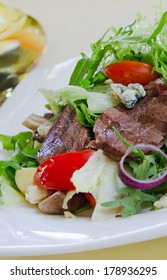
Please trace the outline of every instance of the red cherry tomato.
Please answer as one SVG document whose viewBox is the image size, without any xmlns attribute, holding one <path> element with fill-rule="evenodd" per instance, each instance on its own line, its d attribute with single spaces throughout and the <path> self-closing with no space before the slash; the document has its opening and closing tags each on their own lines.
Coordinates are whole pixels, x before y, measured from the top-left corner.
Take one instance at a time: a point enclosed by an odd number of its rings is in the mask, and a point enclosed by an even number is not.
<svg viewBox="0 0 167 280">
<path fill-rule="evenodd" d="M 96 201 L 92 194 L 90 193 L 84 193 L 84 194 L 86 198 L 90 203 L 94 208 L 96 205 Z"/>
<path fill-rule="evenodd" d="M 150 65 L 142 62 L 134 61 L 122 61 L 114 63 L 106 67 L 105 72 L 108 77 L 115 83 L 120 83 L 127 86 L 128 84 L 133 83 L 138 83 L 144 86 L 145 85 L 154 80 L 158 78 L 159 76 L 157 72 L 153 72 L 153 66 Z"/>
<path fill-rule="evenodd" d="M 64 191 L 72 190 L 75 189 L 75 188 L 70 179 L 72 176 L 73 172 L 79 169 L 86 163 L 89 158 L 94 152 L 93 150 L 85 150 L 83 151 L 75 152 L 71 152 L 58 155 L 55 156 L 45 161 L 41 164 L 39 166 L 34 176 L 34 184 L 40 187 L 43 187 L 49 190 Z"/>
</svg>

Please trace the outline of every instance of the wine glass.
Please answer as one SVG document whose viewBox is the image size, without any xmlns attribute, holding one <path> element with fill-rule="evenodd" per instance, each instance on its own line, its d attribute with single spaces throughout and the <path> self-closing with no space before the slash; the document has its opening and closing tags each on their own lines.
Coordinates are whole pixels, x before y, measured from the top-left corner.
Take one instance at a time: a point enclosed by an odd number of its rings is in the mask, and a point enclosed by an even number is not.
<svg viewBox="0 0 167 280">
<path fill-rule="evenodd" d="M 7 98 L 11 96 L 13 90 L 16 86 L 35 65 L 39 62 L 42 55 L 46 47 L 46 38 L 44 30 L 40 23 L 34 18 L 26 14 L 18 9 L 11 8 L 4 5 L 5 4 L 0 3 L 0 106 Z"/>
</svg>

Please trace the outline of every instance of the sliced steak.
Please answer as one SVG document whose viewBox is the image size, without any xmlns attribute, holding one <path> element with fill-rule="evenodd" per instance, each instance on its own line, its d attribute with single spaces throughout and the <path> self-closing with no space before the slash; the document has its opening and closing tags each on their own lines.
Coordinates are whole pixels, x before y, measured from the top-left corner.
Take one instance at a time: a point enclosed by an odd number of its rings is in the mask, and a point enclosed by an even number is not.
<svg viewBox="0 0 167 280">
<path fill-rule="evenodd" d="M 167 84 L 163 81 L 164 80 L 160 78 L 154 81 L 152 81 L 147 85 L 145 87 L 145 89 L 147 93 L 147 96 L 155 97 L 167 90 Z"/>
<path fill-rule="evenodd" d="M 45 160 L 55 155 L 56 155 L 68 152 L 84 150 L 86 146 L 87 146 L 91 139 L 91 133 L 89 129 L 83 126 L 78 122 L 75 110 L 71 109 L 69 106 L 65 106 L 62 112 L 58 115 L 56 119 L 44 140 L 44 141 L 41 148 L 37 154 L 36 160 L 40 163 L 41 163 Z"/>
<path fill-rule="evenodd" d="M 116 108 L 112 108 L 103 113 L 97 121 L 94 127 L 95 138 L 96 140 L 90 142 L 89 147 L 96 149 L 102 149 L 107 155 L 115 160 L 119 160 L 125 152 L 127 148 L 122 142 L 116 135 L 112 127 L 114 126 L 128 142 L 133 144 L 142 143 L 147 143 L 152 144 L 157 146 L 161 146 L 163 139 L 162 133 L 152 124 L 147 125 L 137 121 L 129 115 L 120 111 Z"/>
<path fill-rule="evenodd" d="M 160 147 L 164 143 L 164 139 L 167 134 L 167 86 L 161 86 L 157 83 L 151 85 L 154 92 L 149 91 L 149 93 L 132 108 L 128 109 L 123 105 L 119 105 L 104 112 L 99 118 L 96 122 L 94 126 L 95 140 L 89 143 L 89 148 L 100 149 L 104 150 L 107 155 L 115 160 L 119 160 L 120 158 L 125 152 L 127 148 L 122 142 L 116 135 L 113 129 L 113 125 L 127 141 L 133 144 L 141 143 L 152 144 Z"/>
</svg>

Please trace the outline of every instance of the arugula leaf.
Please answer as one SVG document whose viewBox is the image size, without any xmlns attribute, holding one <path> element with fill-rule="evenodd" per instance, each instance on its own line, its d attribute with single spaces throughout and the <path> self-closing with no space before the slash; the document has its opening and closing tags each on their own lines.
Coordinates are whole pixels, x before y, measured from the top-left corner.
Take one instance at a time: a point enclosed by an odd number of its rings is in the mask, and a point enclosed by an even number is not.
<svg viewBox="0 0 167 280">
<path fill-rule="evenodd" d="M 114 209 L 119 208 L 120 211 L 121 209 L 121 215 L 124 217 L 140 213 L 142 209 L 143 204 L 146 202 L 147 202 L 150 204 L 151 208 L 153 204 L 156 200 L 155 196 L 150 194 L 144 193 L 144 192 L 140 190 L 134 189 L 127 187 L 123 188 L 118 189 L 118 197 L 116 200 L 102 203 L 101 205 L 105 207 L 110 207 Z"/>
<path fill-rule="evenodd" d="M 88 58 L 85 54 L 81 54 L 82 56 L 82 57 L 77 63 L 75 69 L 72 74 L 70 78 L 69 85 L 73 85 L 78 86 L 80 82 L 83 78 L 85 74 L 89 68 L 92 62 L 91 58 Z"/>
<path fill-rule="evenodd" d="M 130 167 L 131 167 L 133 171 L 133 175 L 136 179 L 143 180 L 155 177 L 165 170 L 166 166 L 166 160 L 160 153 L 154 152 L 153 154 L 149 155 L 145 155 L 145 158 L 141 160 L 139 159 L 135 161 L 130 160 L 128 163 Z"/>
<path fill-rule="evenodd" d="M 89 58 L 84 55 L 79 61 L 76 65 L 76 66 L 70 78 L 69 84 L 71 85 L 71 84 L 83 87 L 87 89 L 87 88 L 91 88 L 91 81 L 93 78 L 93 76 L 99 65 L 106 52 L 110 46 L 108 43 L 105 47 L 104 43 L 104 39 L 107 33 L 108 33 L 108 29 L 107 31 L 96 43 L 92 44 L 92 49 L 93 51 L 91 57 Z"/>
<path fill-rule="evenodd" d="M 21 167 L 35 167 L 39 165 L 36 161 L 35 157 L 37 152 L 41 146 L 41 144 L 37 146 L 34 146 L 34 143 L 32 139 L 32 132 L 27 131 L 29 132 L 23 132 L 16 134 L 18 135 L 10 136 L 0 134 L 0 140 L 2 143 L 4 149 L 13 151 L 12 155 L 10 160 L 0 161 L 0 176 L 1 176 L 8 182 L 10 186 L 17 190 L 19 190 L 18 189 L 15 183 L 15 173 L 17 169 L 21 169 Z"/>
<path fill-rule="evenodd" d="M 154 152 L 151 154 L 145 154 L 141 149 L 137 148 L 132 144 L 127 141 L 126 140 L 114 126 L 113 129 L 115 133 L 122 142 L 122 143 L 131 148 L 132 153 L 136 156 L 135 160 L 130 160 L 126 162 L 126 167 L 131 167 L 131 172 L 133 177 L 140 180 L 144 180 L 152 178 L 152 179 L 158 176 L 166 170 L 167 166 L 166 158 L 160 153 L 156 152 Z"/>
<path fill-rule="evenodd" d="M 144 159 L 145 157 L 145 155 L 141 149 L 137 148 L 132 144 L 127 141 L 126 140 L 114 126 L 112 127 L 115 133 L 122 142 L 124 144 L 129 147 L 130 147 L 131 150 L 135 155 L 140 157 Z"/>
<path fill-rule="evenodd" d="M 148 40 L 148 43 L 152 43 L 152 42 L 154 43 L 157 39 L 158 34 L 161 33 L 161 32 L 167 23 L 167 11 L 165 11 L 162 16 L 160 20 L 159 21 L 158 25 L 155 29 L 151 35 Z"/>
<path fill-rule="evenodd" d="M 144 192 L 150 194 L 158 196 L 160 195 L 161 197 L 162 195 L 167 193 L 167 181 L 166 181 L 164 182 L 156 187 L 155 187 L 151 189 L 144 190 Z"/>
<path fill-rule="evenodd" d="M 82 103 L 77 106 L 75 106 L 75 108 L 77 116 L 78 119 L 81 124 L 86 127 L 91 127 L 93 126 L 95 122 L 98 117 L 98 115 L 94 114 L 90 114 L 90 113 L 86 104 Z"/>
<path fill-rule="evenodd" d="M 0 134 L 0 142 L 2 142 L 3 148 L 5 150 L 15 150 L 15 147 L 17 143 L 21 145 L 22 142 L 22 144 L 24 143 L 31 138 L 32 134 L 32 132 L 28 132 L 30 131 L 26 132 L 22 132 L 17 134 L 18 135 L 12 136 L 11 136 Z"/>
<path fill-rule="evenodd" d="M 93 53 L 92 58 L 92 62 L 90 66 L 84 79 L 79 82 L 79 84 L 82 88 L 83 85 L 85 88 L 91 88 L 92 86 L 92 82 L 94 74 L 96 71 L 102 59 L 109 48 L 110 46 L 108 45 L 106 46 L 102 49 L 101 50 L 99 46 L 98 49 Z M 85 86 L 86 85 L 88 86 Z"/>
<path fill-rule="evenodd" d="M 9 136 L 0 134 L 0 142 L 2 142 L 3 148 L 5 150 L 13 150 L 14 146 L 13 148 L 13 142 L 12 144 L 11 137 Z"/>
</svg>

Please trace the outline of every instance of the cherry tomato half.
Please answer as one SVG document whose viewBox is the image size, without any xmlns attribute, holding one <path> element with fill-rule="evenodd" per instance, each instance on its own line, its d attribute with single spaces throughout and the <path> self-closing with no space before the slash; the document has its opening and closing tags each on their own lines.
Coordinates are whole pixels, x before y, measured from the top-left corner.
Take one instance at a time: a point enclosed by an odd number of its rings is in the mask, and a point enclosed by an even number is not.
<svg viewBox="0 0 167 280">
<path fill-rule="evenodd" d="M 119 62 L 113 63 L 106 67 L 105 72 L 108 77 L 115 83 L 120 83 L 126 86 L 131 83 L 138 83 L 144 86 L 145 85 L 154 80 L 158 78 L 159 76 L 157 72 L 153 72 L 153 66 L 150 65 L 142 62 L 134 61 L 121 61 Z"/>
<path fill-rule="evenodd" d="M 82 151 L 76 152 L 71 152 L 58 155 L 55 156 L 47 160 L 40 164 L 34 176 L 34 184 L 40 187 L 43 187 L 49 190 L 64 191 L 72 190 L 75 189 L 75 188 L 70 179 L 72 176 L 73 172 L 79 169 L 86 163 L 89 158 L 94 152 L 93 150 L 86 150 Z"/>
</svg>

